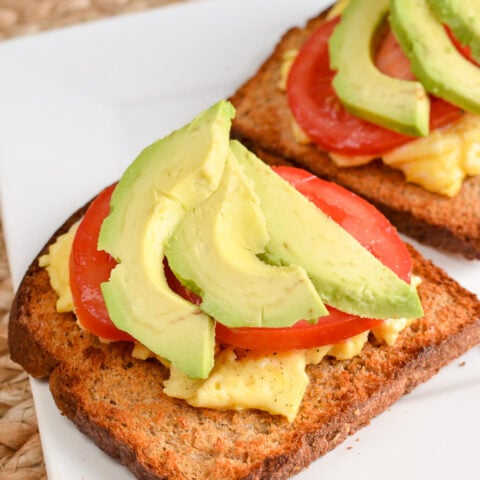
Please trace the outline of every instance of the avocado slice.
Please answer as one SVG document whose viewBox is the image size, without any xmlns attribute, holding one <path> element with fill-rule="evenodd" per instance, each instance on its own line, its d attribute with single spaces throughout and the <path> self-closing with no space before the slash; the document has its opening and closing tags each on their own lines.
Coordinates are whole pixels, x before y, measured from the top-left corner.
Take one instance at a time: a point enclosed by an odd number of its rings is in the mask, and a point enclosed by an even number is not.
<svg viewBox="0 0 480 480">
<path fill-rule="evenodd" d="M 239 143 L 234 141 L 231 146 L 243 170 L 252 180 L 267 222 L 267 230 L 270 236 L 266 249 L 271 261 L 278 264 L 295 264 L 304 267 L 324 302 L 342 311 L 361 316 L 383 319 L 390 318 L 412 318 L 421 316 L 423 312 L 416 289 L 402 280 L 392 271 L 386 267 L 348 233 L 253 154 Z"/>
<path fill-rule="evenodd" d="M 428 0 L 428 4 L 440 21 L 449 26 L 455 36 L 461 44 L 470 47 L 472 57 L 478 62 L 480 62 L 480 2 L 477 0 Z"/>
<path fill-rule="evenodd" d="M 334 88 L 343 105 L 354 115 L 381 126 L 405 134 L 415 136 L 426 136 L 429 132 L 430 101 L 424 87 L 418 82 L 394 78 L 384 74 L 375 66 L 373 58 L 373 50 L 377 34 L 389 11 L 390 0 L 351 0 L 347 6 L 329 41 L 330 67 L 337 72 L 333 81 Z"/>
<path fill-rule="evenodd" d="M 119 263 L 114 269 L 108 282 L 102 284 L 102 291 L 111 319 L 117 327 L 129 333 L 156 354 L 169 361 L 188 376 L 194 378 L 206 378 L 213 366 L 214 354 L 214 322 L 196 306 L 180 297 L 169 288 L 164 273 L 163 264 L 165 243 L 187 212 L 197 206 L 217 188 L 221 178 L 229 145 L 229 133 L 234 110 L 229 102 L 221 101 L 197 117 L 189 124 L 147 147 L 126 170 L 114 191 L 111 202 L 111 211 L 103 223 L 99 237 L 98 248 L 111 254 Z"/>
<path fill-rule="evenodd" d="M 438 21 L 426 0 L 391 0 L 391 26 L 404 52 L 410 58 L 412 71 L 429 92 L 473 113 L 480 114 L 480 69 L 463 57 L 452 44 L 442 24 Z"/>
<path fill-rule="evenodd" d="M 262 253 L 269 239 L 264 216 L 251 182 L 241 170 L 234 155 L 230 153 L 226 163 L 223 177 L 218 188 L 208 199 L 187 214 L 167 243 L 166 252 L 170 267 L 179 279 L 202 297 L 201 309 L 221 323 L 230 327 L 278 327 L 289 326 L 302 319 L 316 322 L 319 316 L 329 314 L 304 269 L 298 265 L 284 266 L 274 266 L 265 263 L 256 256 Z"/>
</svg>

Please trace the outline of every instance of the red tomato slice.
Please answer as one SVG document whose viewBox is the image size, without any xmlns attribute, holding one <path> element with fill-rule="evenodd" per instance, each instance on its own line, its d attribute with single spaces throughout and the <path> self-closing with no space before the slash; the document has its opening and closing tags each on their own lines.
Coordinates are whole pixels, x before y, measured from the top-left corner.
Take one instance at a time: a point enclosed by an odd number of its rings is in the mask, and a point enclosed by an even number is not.
<svg viewBox="0 0 480 480">
<path fill-rule="evenodd" d="M 396 230 L 390 223 L 377 209 L 360 197 L 338 185 L 322 180 L 301 168 L 280 166 L 273 169 L 359 241 L 367 249 L 401 278 L 406 281 L 410 281 L 413 264 L 406 245 L 402 242 Z M 381 324 L 382 320 L 363 318 L 345 313 L 329 307 L 330 316 L 322 317 L 313 325 L 303 320 L 288 328 L 229 328 L 217 323 L 216 334 L 219 341 L 236 347 L 266 352 L 311 348 L 328 344 L 337 343 Z"/>
<path fill-rule="evenodd" d="M 110 201 L 115 185 L 112 185 L 102 191 L 90 205 L 78 228 L 73 242 L 69 265 L 70 273 L 70 284 L 77 317 L 83 327 L 99 337 L 110 340 L 123 340 L 134 341 L 133 337 L 117 328 L 110 319 L 101 290 L 101 284 L 109 280 L 111 270 L 116 266 L 116 261 L 106 252 L 97 250 L 97 245 L 101 224 L 110 211 Z M 179 282 L 165 262 L 165 275 L 170 287 L 180 295 L 192 303 L 199 304 L 202 300 Z"/>
<path fill-rule="evenodd" d="M 363 120 L 348 113 L 341 103 L 334 90 L 332 83 L 335 72 L 330 69 L 328 49 L 328 41 L 340 17 L 338 17 L 323 24 L 314 32 L 301 49 L 290 71 L 287 82 L 287 95 L 289 107 L 298 123 L 313 141 L 325 150 L 348 155 L 378 155 L 413 140 L 415 137 L 403 135 Z M 447 124 L 462 115 L 460 109 L 440 99 L 431 97 L 430 128 L 434 129 Z M 405 75 L 403 54 L 397 42 L 388 37 L 389 42 L 380 48 L 377 60 L 389 70 Z M 391 66 L 400 61 L 402 68 Z"/>
<path fill-rule="evenodd" d="M 381 324 L 381 320 L 361 318 L 328 307 L 330 315 L 320 318 L 315 326 L 303 320 L 288 328 L 261 328 L 253 327 L 229 328 L 219 323 L 216 324 L 216 337 L 222 343 L 244 349 L 252 350 L 262 353 L 268 353 L 301 349 L 306 349 L 335 344 L 352 337 Z"/>
<path fill-rule="evenodd" d="M 70 275 L 70 283 L 76 315 L 81 325 L 89 331 L 102 338 L 112 340 L 125 340 L 134 341 L 130 335 L 118 329 L 111 320 L 107 311 L 100 287 L 101 283 L 105 282 L 109 279 L 111 271 L 116 264 L 115 260 L 104 251 L 97 250 L 97 243 L 101 225 L 104 219 L 108 215 L 110 208 L 110 200 L 115 184 L 102 191 L 90 205 L 78 227 L 72 246 L 69 263 Z"/>
</svg>

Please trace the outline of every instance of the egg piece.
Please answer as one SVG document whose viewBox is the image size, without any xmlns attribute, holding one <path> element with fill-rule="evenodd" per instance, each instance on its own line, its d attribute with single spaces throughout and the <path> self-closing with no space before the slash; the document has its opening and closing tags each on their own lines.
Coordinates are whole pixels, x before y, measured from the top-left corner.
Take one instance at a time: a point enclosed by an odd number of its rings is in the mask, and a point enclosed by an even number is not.
<svg viewBox="0 0 480 480">
<path fill-rule="evenodd" d="M 300 406 L 304 393 L 309 381 L 305 369 L 306 364 L 303 352 L 297 351 L 260 356 L 253 354 L 248 354 L 238 359 L 232 349 L 227 349 L 220 353 L 215 362 L 215 366 L 208 379 L 201 381 L 189 379 L 176 369 L 172 369 L 170 377 L 164 384 L 164 390 L 167 395 L 185 399 L 192 406 L 219 409 L 241 409 L 248 408 L 264 410 L 274 415 L 283 415 L 290 421 L 294 420 Z"/>
<path fill-rule="evenodd" d="M 400 319 L 388 319 L 381 323 L 379 326 L 372 329 L 372 332 L 377 341 L 381 342 L 385 342 L 387 345 L 392 346 L 394 345 L 401 331 L 402 331 L 413 322 L 413 319 L 402 318 Z"/>
<path fill-rule="evenodd" d="M 386 164 L 403 171 L 407 181 L 420 185 L 427 190 L 451 197 L 455 196 L 459 191 L 466 176 L 480 175 L 480 116 L 474 114 L 466 113 L 458 120 L 447 127 L 433 131 L 428 137 L 417 139 L 393 150 L 383 155 L 382 160 Z"/>
<path fill-rule="evenodd" d="M 69 285 L 69 258 L 72 245 L 78 223 L 72 226 L 68 232 L 58 237 L 57 241 L 50 246 L 48 252 L 39 258 L 39 266 L 46 268 L 49 275 L 51 285 L 57 294 L 58 298 L 56 304 L 57 311 L 62 313 L 74 311 L 73 300 Z"/>
<path fill-rule="evenodd" d="M 352 358 L 361 353 L 365 344 L 366 344 L 368 340 L 369 330 L 363 332 L 344 341 L 332 346 L 327 354 L 339 360 L 347 360 Z"/>
</svg>

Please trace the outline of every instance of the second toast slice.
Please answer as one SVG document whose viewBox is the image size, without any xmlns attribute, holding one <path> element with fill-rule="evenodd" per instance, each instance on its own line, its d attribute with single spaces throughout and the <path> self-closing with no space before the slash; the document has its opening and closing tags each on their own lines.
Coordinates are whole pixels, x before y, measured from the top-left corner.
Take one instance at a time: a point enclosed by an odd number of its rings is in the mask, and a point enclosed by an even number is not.
<svg viewBox="0 0 480 480">
<path fill-rule="evenodd" d="M 367 165 L 345 168 L 338 167 L 323 150 L 314 144 L 299 142 L 292 130 L 292 115 L 287 104 L 286 93 L 279 87 L 286 52 L 298 50 L 315 29 L 325 20 L 325 13 L 309 21 L 304 28 L 293 28 L 284 35 L 272 54 L 261 66 L 254 76 L 238 89 L 231 99 L 237 111 L 233 126 L 233 134 L 268 163 L 275 164 L 287 162 L 308 169 L 317 175 L 334 181 L 362 196 L 378 207 L 399 230 L 426 244 L 463 255 L 467 258 L 480 258 L 480 176 L 466 178 L 458 195 L 452 198 L 429 192 L 416 185 L 406 182 L 403 173 L 388 166 L 377 160 Z"/>
</svg>

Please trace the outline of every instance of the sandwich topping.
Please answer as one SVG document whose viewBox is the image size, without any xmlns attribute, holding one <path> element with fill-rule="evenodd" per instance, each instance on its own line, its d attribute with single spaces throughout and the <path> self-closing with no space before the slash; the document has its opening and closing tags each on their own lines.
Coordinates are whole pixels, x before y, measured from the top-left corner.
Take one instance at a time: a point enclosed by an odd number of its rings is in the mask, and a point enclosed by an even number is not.
<svg viewBox="0 0 480 480">
<path fill-rule="evenodd" d="M 53 287 L 64 300 L 62 310 L 73 308 L 81 326 L 102 339 L 134 341 L 134 355 L 141 358 L 155 357 L 170 368 L 170 377 L 165 383 L 165 394 L 184 399 L 193 406 L 224 409 L 255 408 L 282 415 L 293 422 L 308 384 L 307 365 L 319 363 L 326 355 L 341 361 L 359 353 L 371 334 L 378 340 L 392 344 L 399 332 L 422 313 L 409 252 L 390 223 L 370 204 L 342 188 L 294 167 L 268 167 L 239 143 L 228 140 L 232 106 L 223 100 L 196 118 L 193 122 L 145 149 L 123 175 L 118 184 L 107 188 L 93 201 L 79 225 L 61 237 L 39 261 L 48 269 Z"/>
<path fill-rule="evenodd" d="M 480 70 L 470 48 L 461 47 L 449 26 L 458 24 L 454 16 L 440 20 L 435 16 L 440 7 L 430 8 L 426 0 L 411 5 L 409 0 L 383 0 L 377 3 L 366 0 L 352 0 L 348 2 L 339 2 L 331 12 L 332 16 L 315 31 L 298 52 L 286 51 L 280 85 L 286 87 L 288 102 L 294 118 L 294 131 L 299 141 L 315 143 L 331 154 L 333 160 L 342 167 L 360 165 L 378 158 L 405 173 L 407 181 L 419 184 L 425 189 L 449 196 L 457 194 L 466 176 L 478 175 L 480 170 L 479 133 L 480 95 L 476 92 L 480 81 Z M 479 7 L 458 1 L 464 17 L 477 18 L 471 13 L 467 15 L 462 11 Z M 461 136 L 476 139 L 460 145 L 458 140 Z M 473 32 L 468 38 L 471 44 L 477 45 Z M 475 31 L 476 24 L 462 27 Z"/>
</svg>

